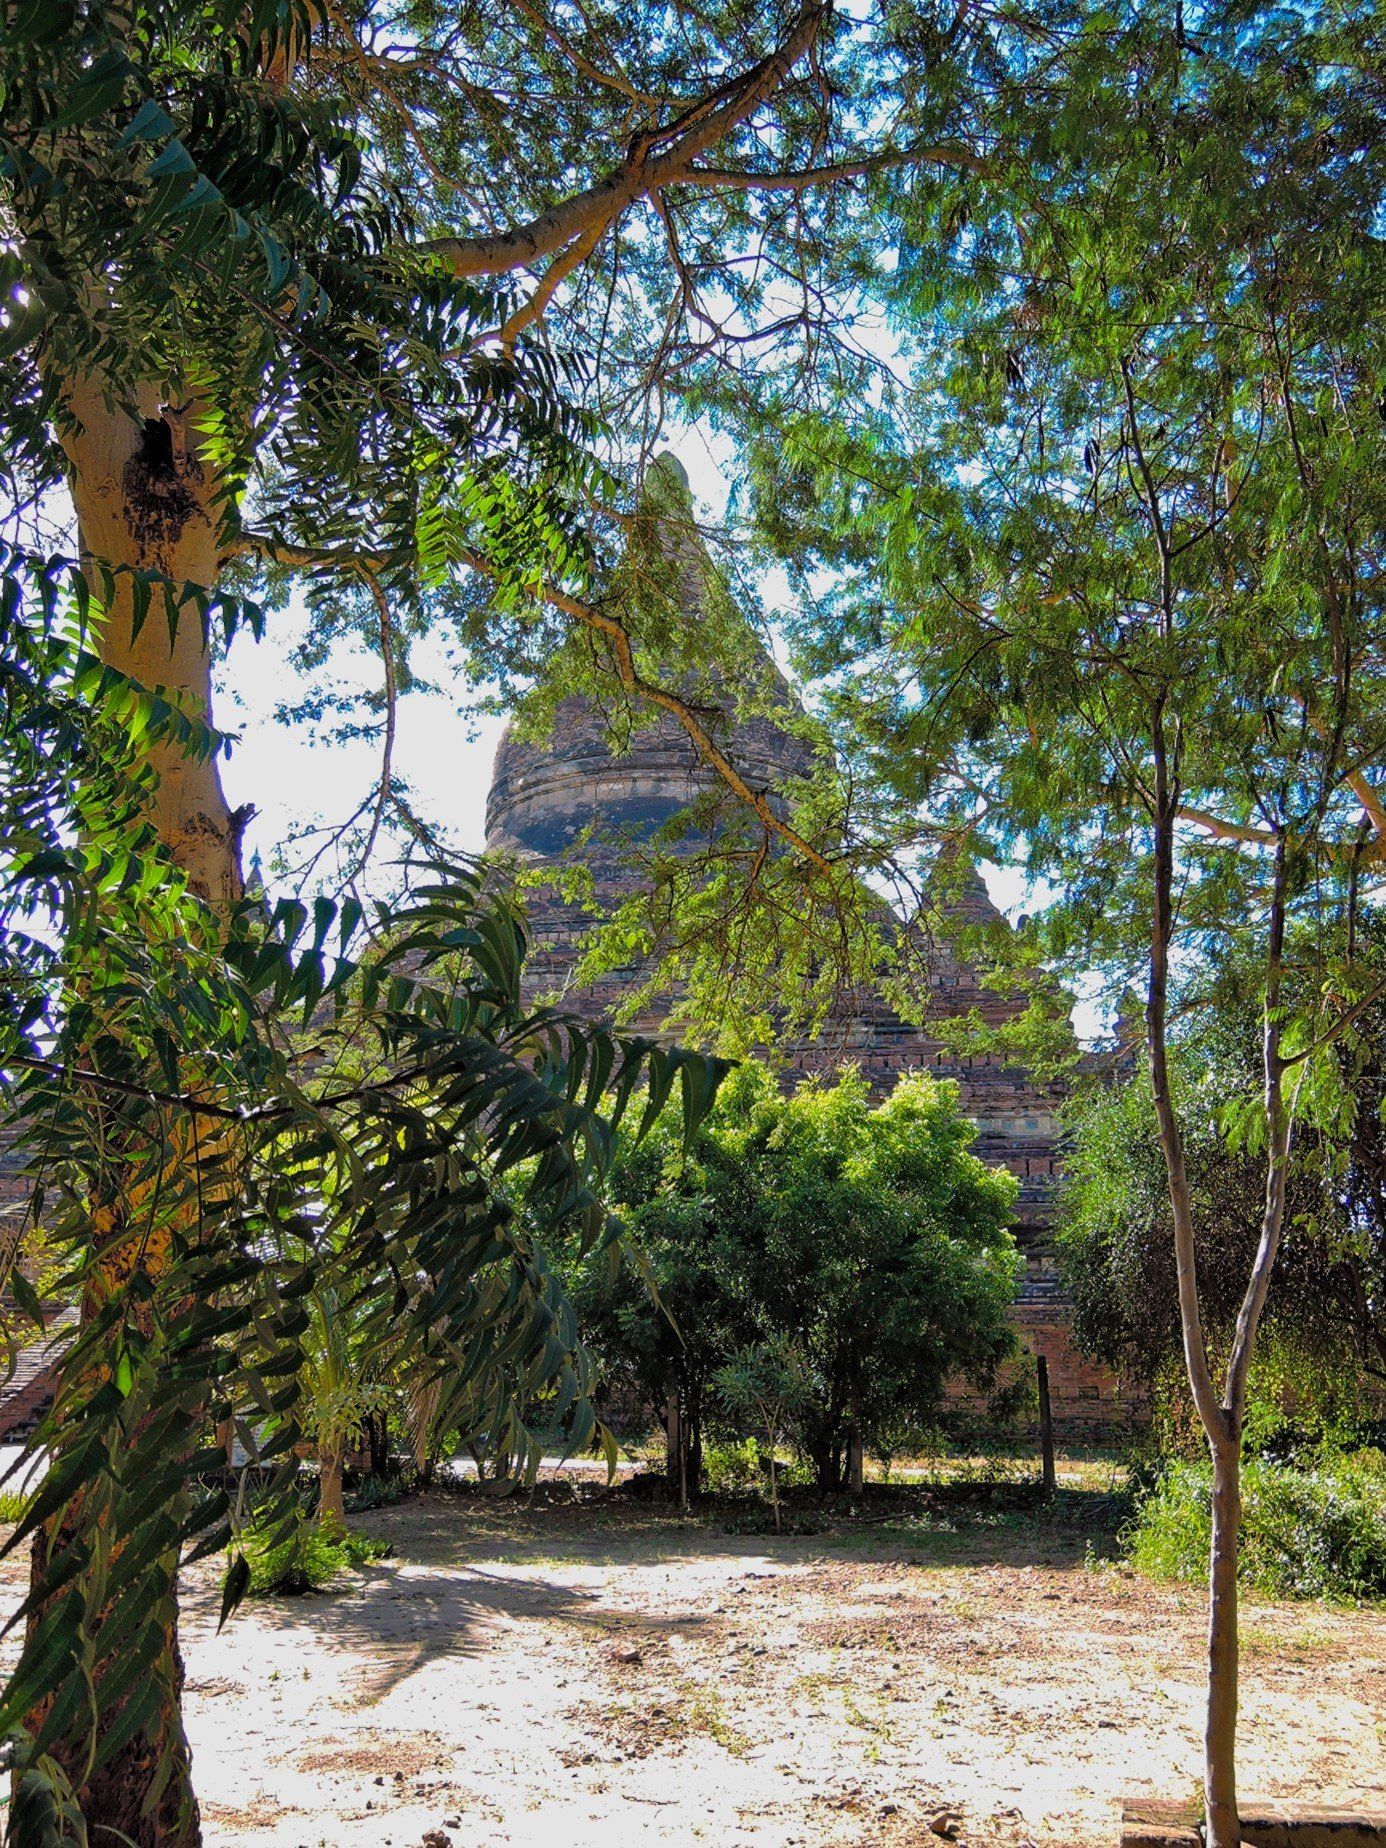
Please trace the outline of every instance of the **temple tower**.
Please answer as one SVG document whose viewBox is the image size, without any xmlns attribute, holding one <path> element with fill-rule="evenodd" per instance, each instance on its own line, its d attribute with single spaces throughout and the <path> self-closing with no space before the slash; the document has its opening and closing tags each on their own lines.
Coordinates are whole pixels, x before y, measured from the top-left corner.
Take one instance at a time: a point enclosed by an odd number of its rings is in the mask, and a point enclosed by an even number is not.
<svg viewBox="0 0 1386 1848">
<path fill-rule="evenodd" d="M 788 1081 L 850 1062 L 859 1066 L 877 1097 L 887 1095 L 902 1072 L 922 1070 L 957 1083 L 963 1108 L 978 1126 L 977 1154 L 988 1163 L 1009 1167 L 1019 1181 L 1015 1234 L 1026 1264 L 1013 1313 L 1028 1348 L 1047 1357 L 1056 1424 L 1065 1435 L 1101 1437 L 1128 1417 L 1109 1375 L 1081 1360 L 1071 1344 L 1069 1311 L 1059 1286 L 1050 1241 L 1054 1189 L 1060 1168 L 1059 1092 L 1037 1082 L 1027 1070 L 990 1052 L 960 1053 L 872 997 L 830 1021 L 821 1037 L 779 1043 Z M 534 868 L 586 867 L 599 903 L 613 904 L 632 888 L 631 846 L 666 828 L 716 781 L 676 719 L 666 714 L 632 734 L 623 753 L 613 751 L 604 717 L 582 698 L 560 703 L 549 736 L 536 742 L 506 731 L 497 750 L 486 812 L 487 848 Z M 592 914 L 545 884 L 526 894 L 532 946 L 526 981 L 531 998 L 559 999 L 572 1010 L 596 1019 L 612 1016 L 640 971 L 616 969 L 579 989 L 574 970 Z M 929 948 L 930 984 L 939 1018 L 975 1009 L 988 1021 L 1004 1020 L 1021 1004 L 989 987 L 948 941 L 948 926 L 1002 921 L 981 880 L 974 875 L 940 906 L 940 928 Z M 720 741 L 747 780 L 770 793 L 807 768 L 808 746 L 770 719 L 758 716 L 730 724 Z M 763 651 L 756 670 L 771 679 L 785 704 L 793 697 Z M 634 1024 L 642 1031 L 659 1032 L 664 1012 L 657 1007 Z M 691 825 L 689 851 L 699 843 Z"/>
</svg>

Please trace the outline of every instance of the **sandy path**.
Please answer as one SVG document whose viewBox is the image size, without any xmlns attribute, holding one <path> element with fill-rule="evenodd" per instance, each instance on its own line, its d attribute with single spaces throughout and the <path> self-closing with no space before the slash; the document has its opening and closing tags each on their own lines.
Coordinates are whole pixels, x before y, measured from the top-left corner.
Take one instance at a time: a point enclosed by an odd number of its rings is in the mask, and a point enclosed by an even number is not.
<svg viewBox="0 0 1386 1848">
<path fill-rule="evenodd" d="M 209 1848 L 416 1847 L 438 1829 L 458 1848 L 479 1844 L 756 1844 L 934 1844 L 928 1819 L 947 1806 L 974 1848 L 1112 1843 L 1123 1792 L 1188 1793 L 1198 1768 L 1200 1610 L 1197 1595 L 1083 1567 L 1077 1535 L 1030 1515 L 941 1535 L 915 1523 L 802 1538 L 740 1538 L 617 1503 L 535 1509 L 435 1497 L 361 1519 L 392 1540 L 397 1555 L 343 1595 L 251 1604 L 217 1637 L 214 1575 L 195 1577 L 187 1598 L 188 1715 Z M 1386 1614 L 1256 1604 L 1248 1611 L 1242 1783 L 1249 1792 L 1386 1806 Z"/>
</svg>

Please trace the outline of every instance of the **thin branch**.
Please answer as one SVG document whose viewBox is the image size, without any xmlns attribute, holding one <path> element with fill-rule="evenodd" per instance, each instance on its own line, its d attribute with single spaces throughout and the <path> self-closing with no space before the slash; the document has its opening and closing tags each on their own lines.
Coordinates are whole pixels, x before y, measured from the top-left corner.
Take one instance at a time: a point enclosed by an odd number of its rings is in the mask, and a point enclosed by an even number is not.
<svg viewBox="0 0 1386 1848">
<path fill-rule="evenodd" d="M 623 163 L 589 188 L 569 196 L 525 224 L 507 230 L 469 237 L 444 237 L 429 241 L 423 248 L 440 257 L 455 276 L 466 277 L 497 274 L 525 267 L 562 249 L 596 222 L 608 223 L 643 195 L 683 178 L 697 157 L 750 117 L 809 50 L 829 15 L 819 0 L 807 0 L 778 48 L 686 110 L 668 125 L 636 137 Z M 674 144 L 661 153 L 655 150 L 670 140 Z"/>
<path fill-rule="evenodd" d="M 960 144 L 929 144 L 903 149 L 887 149 L 852 160 L 778 173 L 762 173 L 692 166 L 676 183 L 756 192 L 771 191 L 798 192 L 907 165 L 937 164 L 974 172 L 985 169 L 985 157 Z"/>
<path fill-rule="evenodd" d="M 619 679 L 626 690 L 677 719 L 704 762 L 759 820 L 765 829 L 781 838 L 821 873 L 835 881 L 834 864 L 776 812 L 765 791 L 753 789 L 713 737 L 694 703 L 639 673 L 632 640 L 623 623 L 599 605 L 586 602 L 550 584 L 530 585 L 531 594 L 605 639 Z M 281 564 L 315 569 L 372 570 L 385 562 L 382 555 L 341 548 L 319 548 L 294 545 L 248 529 L 239 534 L 234 550 L 258 555 Z M 492 580 L 498 576 L 498 568 L 478 552 L 459 547 L 456 561 Z"/>
<path fill-rule="evenodd" d="M 358 573 L 370 591 L 376 605 L 384 674 L 386 709 L 379 788 L 368 832 L 358 858 L 363 871 L 374 848 L 392 792 L 394 751 L 397 713 L 397 684 L 393 619 L 385 593 L 375 572 L 362 566 Z"/>
</svg>

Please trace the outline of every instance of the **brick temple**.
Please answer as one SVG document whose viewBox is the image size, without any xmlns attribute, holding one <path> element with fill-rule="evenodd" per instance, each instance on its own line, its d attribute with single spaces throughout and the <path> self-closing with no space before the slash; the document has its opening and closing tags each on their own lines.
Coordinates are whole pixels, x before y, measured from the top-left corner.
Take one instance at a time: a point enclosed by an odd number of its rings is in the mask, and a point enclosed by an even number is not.
<svg viewBox="0 0 1386 1848">
<path fill-rule="evenodd" d="M 977 1153 L 989 1163 L 1008 1167 L 1020 1181 L 1014 1234 L 1025 1261 L 1013 1313 L 1026 1348 L 1047 1358 L 1056 1431 L 1072 1439 L 1113 1437 L 1130 1416 L 1111 1375 L 1081 1358 L 1071 1340 L 1071 1315 L 1058 1280 L 1050 1239 L 1055 1184 L 1060 1168 L 1059 1092 L 1038 1082 L 1026 1069 L 989 1052 L 962 1055 L 874 998 L 837 1016 L 818 1039 L 780 1042 L 787 1081 L 854 1062 L 880 1097 L 889 1092 L 902 1072 L 922 1070 L 957 1083 L 964 1109 L 978 1127 Z M 506 732 L 497 749 L 486 814 L 488 852 L 504 855 L 531 871 L 580 864 L 591 873 L 598 908 L 628 895 L 633 880 L 631 846 L 672 825 L 714 781 L 677 720 L 667 715 L 632 734 L 627 748 L 615 755 L 603 717 L 578 698 L 560 704 L 548 740 L 533 743 Z M 639 971 L 620 968 L 579 989 L 574 970 L 593 913 L 542 882 L 525 894 L 532 940 L 526 987 L 531 999 L 560 999 L 567 1008 L 593 1018 L 611 1017 Z M 929 952 L 929 989 L 937 1019 L 975 1009 L 991 1023 L 1013 1016 L 1022 1003 L 997 992 L 948 942 L 949 928 L 986 923 L 1008 928 L 976 876 L 942 903 Z M 762 716 L 733 726 L 721 742 L 751 785 L 771 793 L 804 768 L 806 746 Z M 659 1031 L 663 1017 L 651 1014 L 632 1023 L 640 1031 Z M 764 669 L 792 697 L 767 660 Z M 689 819 L 690 851 L 697 842 Z"/>
</svg>

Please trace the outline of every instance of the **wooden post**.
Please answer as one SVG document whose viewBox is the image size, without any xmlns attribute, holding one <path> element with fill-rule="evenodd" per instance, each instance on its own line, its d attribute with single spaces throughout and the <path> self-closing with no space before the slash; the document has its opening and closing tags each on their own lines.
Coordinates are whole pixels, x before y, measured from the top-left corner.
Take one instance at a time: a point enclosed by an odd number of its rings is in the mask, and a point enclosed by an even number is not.
<svg viewBox="0 0 1386 1848">
<path fill-rule="evenodd" d="M 671 1490 L 680 1490 L 682 1474 L 682 1460 L 683 1446 L 678 1392 L 674 1391 L 667 1394 L 665 1412 L 666 1446 L 666 1479 Z"/>
<path fill-rule="evenodd" d="M 1056 1485 L 1055 1458 L 1047 1360 L 1043 1354 L 1036 1357 L 1039 1412 L 1039 1426 L 1044 1494 L 1048 1497 L 1055 1493 Z"/>
</svg>

